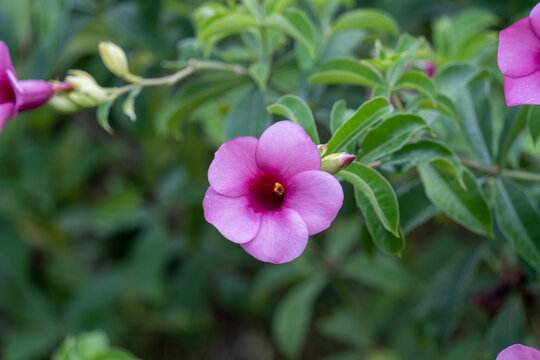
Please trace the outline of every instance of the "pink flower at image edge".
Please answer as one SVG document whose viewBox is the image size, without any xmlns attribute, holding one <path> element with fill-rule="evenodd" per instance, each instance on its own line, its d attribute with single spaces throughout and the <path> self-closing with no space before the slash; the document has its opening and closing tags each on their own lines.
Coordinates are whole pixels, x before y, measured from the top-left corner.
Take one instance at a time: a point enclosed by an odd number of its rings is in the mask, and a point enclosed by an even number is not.
<svg viewBox="0 0 540 360">
<path fill-rule="evenodd" d="M 504 86 L 506 102 L 508 106 L 527 104 L 540 105 L 540 2 L 531 11 L 529 16 L 518 21 L 500 32 L 498 54 L 498 65 L 504 76 Z"/>
<path fill-rule="evenodd" d="M 204 215 L 207 221 L 216 227 L 223 236 L 233 242 L 240 244 L 244 250 L 259 260 L 272 263 L 286 263 L 298 257 L 305 249 L 309 236 L 320 232 L 328 228 L 340 209 L 343 202 L 343 191 L 340 184 L 332 175 L 320 170 L 321 160 L 317 146 L 299 125 L 289 121 L 281 121 L 267 128 L 258 140 L 253 137 L 239 137 L 225 143 L 219 148 L 209 168 L 208 175 L 210 186 L 203 201 Z"/>
<path fill-rule="evenodd" d="M 531 347 L 525 346 L 520 344 L 516 344 L 507 348 L 500 352 L 496 359 L 497 360 L 540 360 L 540 351 L 537 350 Z"/>
<path fill-rule="evenodd" d="M 56 89 L 55 85 L 45 81 L 39 80 L 18 80 L 18 79 L 11 60 L 8 47 L 4 42 L 0 41 L 0 131 L 2 131 L 4 125 L 9 118 L 14 119 L 21 112 L 31 110 L 39 107 L 46 103 L 53 95 Z M 60 87 L 65 85 L 59 84 Z"/>
</svg>

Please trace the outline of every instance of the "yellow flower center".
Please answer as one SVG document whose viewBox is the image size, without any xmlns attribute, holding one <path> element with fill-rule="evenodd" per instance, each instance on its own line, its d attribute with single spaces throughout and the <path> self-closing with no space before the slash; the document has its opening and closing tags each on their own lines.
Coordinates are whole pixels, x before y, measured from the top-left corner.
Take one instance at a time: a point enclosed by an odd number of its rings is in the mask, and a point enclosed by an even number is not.
<svg viewBox="0 0 540 360">
<path fill-rule="evenodd" d="M 278 182 L 275 182 L 273 190 L 275 194 L 280 195 L 278 196 L 283 196 L 285 192 L 285 190 L 282 184 Z"/>
</svg>

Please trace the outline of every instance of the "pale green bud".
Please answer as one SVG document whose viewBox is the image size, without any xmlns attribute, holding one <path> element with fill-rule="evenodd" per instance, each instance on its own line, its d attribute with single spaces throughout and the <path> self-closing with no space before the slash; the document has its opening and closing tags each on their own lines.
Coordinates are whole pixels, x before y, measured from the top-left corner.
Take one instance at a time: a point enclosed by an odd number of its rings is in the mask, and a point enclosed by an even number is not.
<svg viewBox="0 0 540 360">
<path fill-rule="evenodd" d="M 67 82 L 72 85 L 73 89 L 68 95 L 69 99 L 82 107 L 93 107 L 109 101 L 113 99 L 117 96 L 117 91 L 113 89 L 109 89 L 101 87 L 90 74 L 80 70 L 70 70 L 65 80 Z"/>
<path fill-rule="evenodd" d="M 321 170 L 329 173 L 334 174 L 344 169 L 354 161 L 356 157 L 355 155 L 344 153 L 334 153 L 324 157 L 321 162 Z"/>
<path fill-rule="evenodd" d="M 75 103 L 69 99 L 68 95 L 63 93 L 57 93 L 49 100 L 48 105 L 57 111 L 63 113 L 71 113 L 80 110 L 80 106 Z"/>
<path fill-rule="evenodd" d="M 126 55 L 122 48 L 111 42 L 100 42 L 98 49 L 103 62 L 107 68 L 114 74 L 125 79 L 126 80 L 132 82 L 136 82 L 140 80 L 140 78 L 134 75 L 129 72 L 128 60 Z"/>
</svg>

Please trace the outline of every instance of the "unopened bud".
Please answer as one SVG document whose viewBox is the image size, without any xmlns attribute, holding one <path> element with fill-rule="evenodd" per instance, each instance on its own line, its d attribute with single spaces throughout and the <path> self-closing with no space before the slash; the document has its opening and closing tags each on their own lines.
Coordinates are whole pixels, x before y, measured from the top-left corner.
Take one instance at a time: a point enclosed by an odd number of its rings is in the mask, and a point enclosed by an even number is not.
<svg viewBox="0 0 540 360">
<path fill-rule="evenodd" d="M 125 53 L 122 48 L 111 42 L 100 42 L 99 47 L 98 45 L 100 55 L 105 66 L 114 74 L 125 79 L 126 80 L 132 82 L 137 82 L 140 78 L 130 73 L 129 70 L 127 57 Z"/>
<path fill-rule="evenodd" d="M 109 101 L 116 97 L 117 93 L 114 89 L 107 89 L 100 86 L 90 74 L 80 70 L 70 70 L 66 78 L 66 82 L 69 83 L 73 87 L 73 91 L 69 92 L 68 95 L 69 99 L 82 107 L 93 107 Z"/>
<path fill-rule="evenodd" d="M 49 100 L 48 105 L 57 111 L 63 113 L 71 113 L 79 110 L 81 108 L 77 104 L 70 100 L 66 94 L 62 93 L 57 93 Z"/>
<path fill-rule="evenodd" d="M 326 154 L 328 146 L 328 144 L 321 144 L 317 146 L 319 147 L 318 148 L 320 156 L 322 157 Z"/>
<path fill-rule="evenodd" d="M 321 164 L 321 170 L 329 173 L 334 174 L 344 169 L 354 161 L 356 157 L 355 155 L 344 153 L 333 153 L 323 158 Z"/>
</svg>

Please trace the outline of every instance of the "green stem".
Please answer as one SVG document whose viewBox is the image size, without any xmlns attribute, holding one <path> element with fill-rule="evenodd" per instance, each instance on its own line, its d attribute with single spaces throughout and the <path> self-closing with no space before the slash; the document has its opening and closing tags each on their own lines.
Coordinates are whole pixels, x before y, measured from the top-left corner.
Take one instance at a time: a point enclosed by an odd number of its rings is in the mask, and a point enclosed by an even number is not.
<svg viewBox="0 0 540 360">
<path fill-rule="evenodd" d="M 464 158 L 460 158 L 460 162 L 466 166 L 472 169 L 494 176 L 503 176 L 509 178 L 520 180 L 531 181 L 540 181 L 540 173 L 534 173 L 516 170 L 505 169 L 501 169 L 480 164 L 474 162 Z"/>
<path fill-rule="evenodd" d="M 392 95 L 392 99 L 394 102 L 396 106 L 400 112 L 405 112 L 405 109 L 402 102 L 401 101 L 397 92 L 394 92 Z"/>
</svg>

